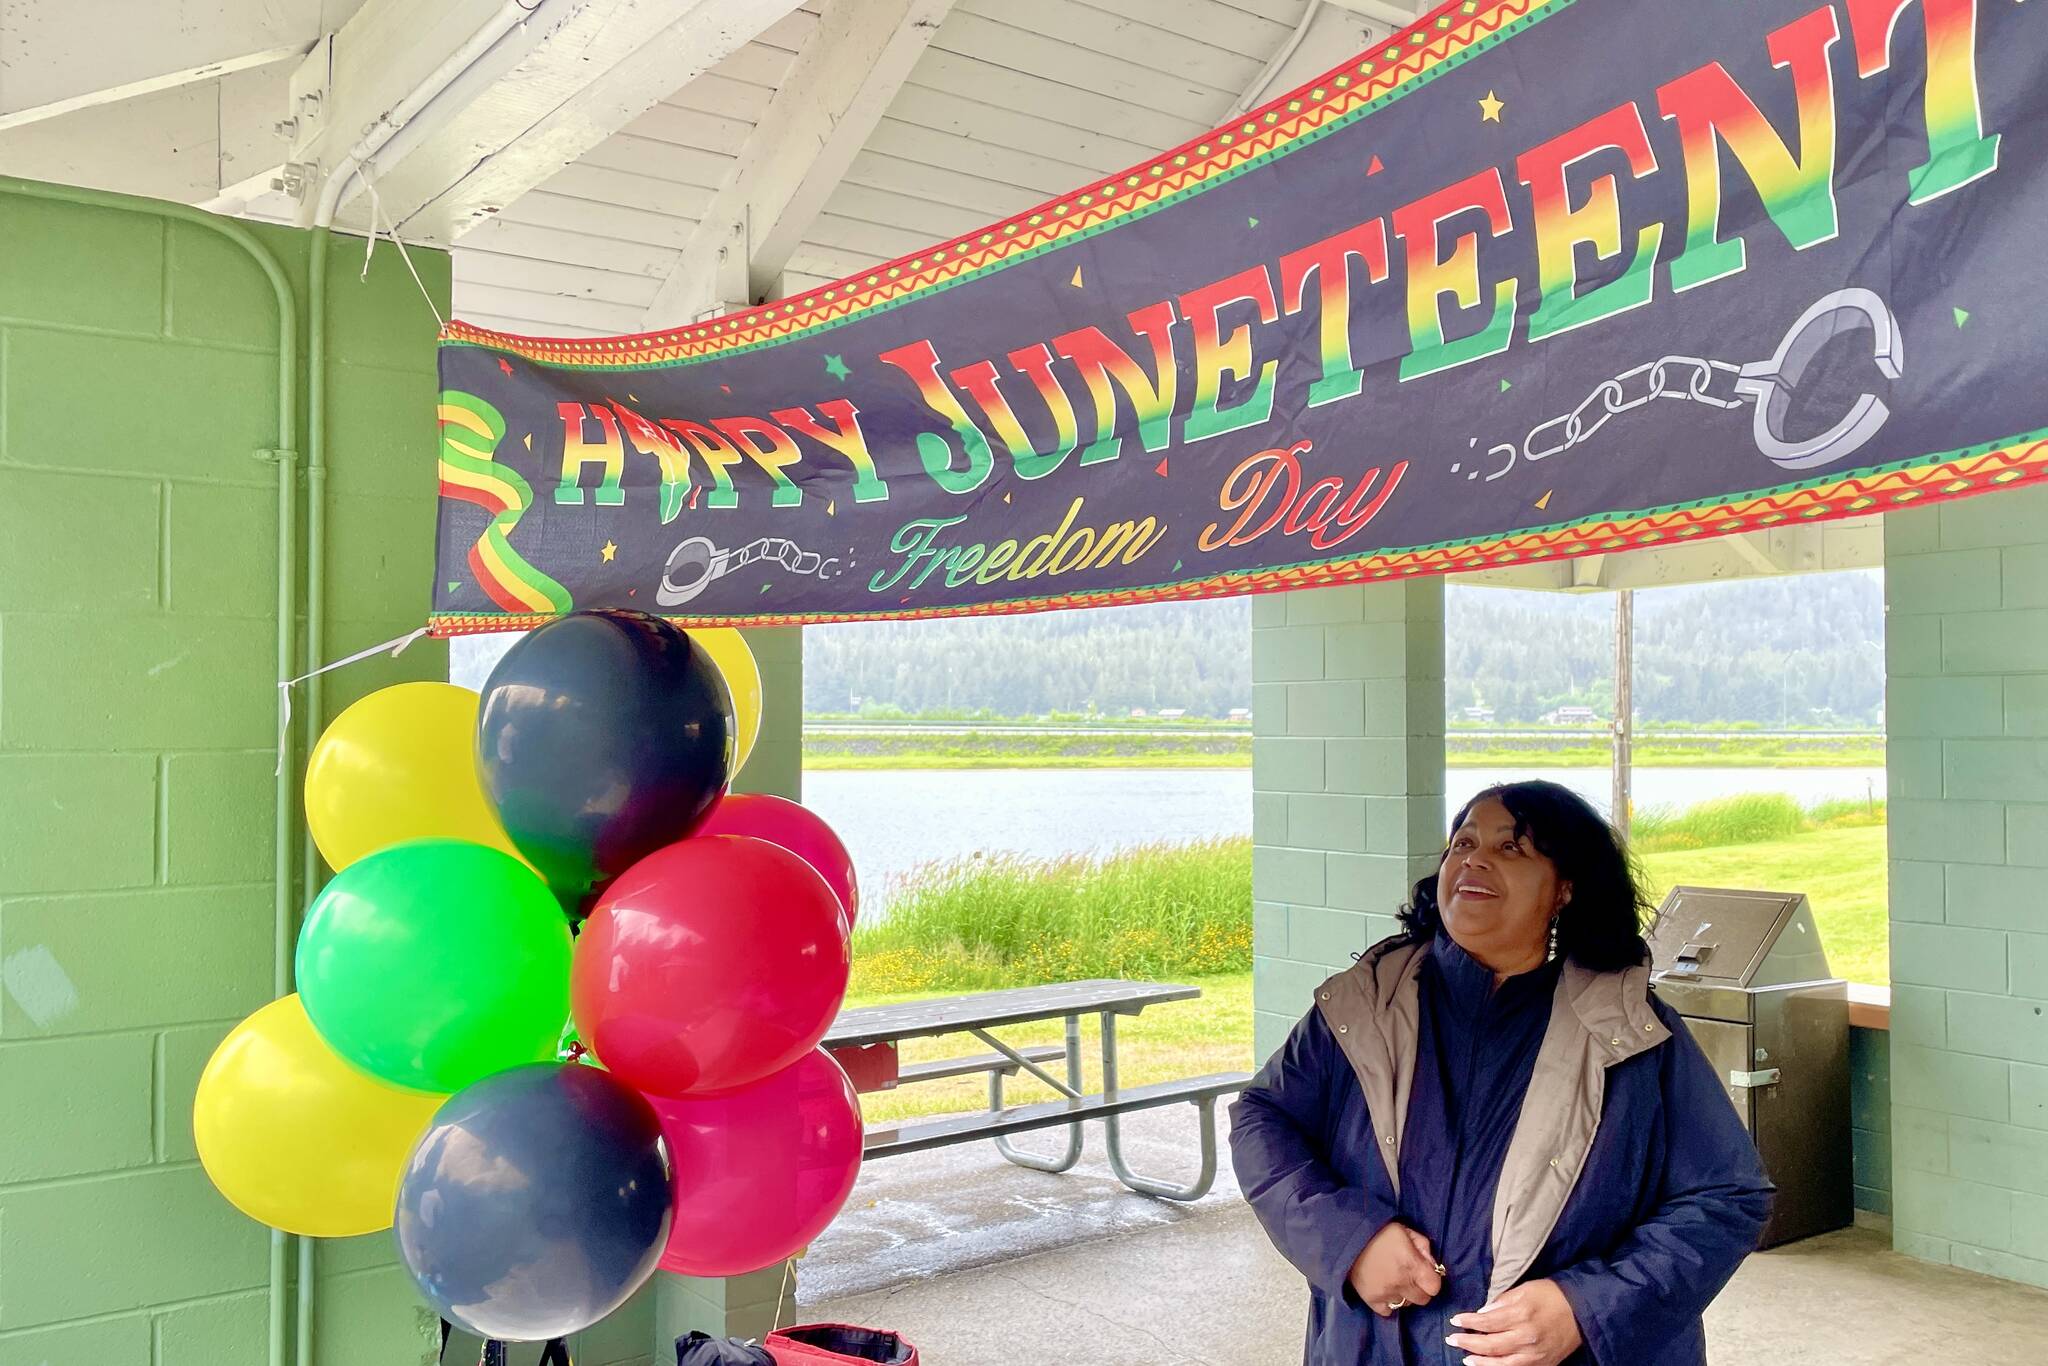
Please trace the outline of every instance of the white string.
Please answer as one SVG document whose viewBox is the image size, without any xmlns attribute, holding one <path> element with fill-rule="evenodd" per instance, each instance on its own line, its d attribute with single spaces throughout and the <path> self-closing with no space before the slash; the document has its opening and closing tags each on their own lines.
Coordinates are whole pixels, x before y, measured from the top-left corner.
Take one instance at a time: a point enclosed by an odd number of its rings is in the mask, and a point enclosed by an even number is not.
<svg viewBox="0 0 2048 1366">
<path fill-rule="evenodd" d="M 797 1259 L 793 1256 L 786 1260 L 782 1284 L 778 1296 L 772 1331 L 779 1332 L 785 1307 L 788 1302 L 790 1281 Z"/>
<path fill-rule="evenodd" d="M 291 719 L 291 691 L 295 686 L 312 678 L 385 653 L 395 658 L 428 633 L 428 628 L 423 626 L 401 636 L 364 649 L 346 657 L 324 665 L 296 678 L 278 681 L 280 716 L 276 753 L 277 761 L 273 777 L 282 773 L 284 748 Z"/>
<path fill-rule="evenodd" d="M 445 331 L 447 323 L 412 262 L 406 245 L 395 229 L 385 223 L 371 170 L 366 164 L 361 176 L 370 197 L 372 214 L 371 232 L 369 237 L 361 278 L 366 280 L 371 258 L 380 229 L 398 248 L 401 258 L 441 329 Z"/>
</svg>

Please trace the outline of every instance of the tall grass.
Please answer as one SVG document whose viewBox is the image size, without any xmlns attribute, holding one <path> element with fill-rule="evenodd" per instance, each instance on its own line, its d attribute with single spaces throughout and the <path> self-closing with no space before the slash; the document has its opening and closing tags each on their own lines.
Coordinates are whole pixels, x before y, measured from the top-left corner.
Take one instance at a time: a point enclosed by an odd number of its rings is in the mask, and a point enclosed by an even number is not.
<svg viewBox="0 0 2048 1366">
<path fill-rule="evenodd" d="M 900 884 L 884 918 L 856 930 L 854 994 L 861 996 L 935 990 L 967 990 L 1094 977 L 1208 975 L 1249 970 L 1251 963 L 1251 841 L 1239 838 L 1136 846 L 1109 856 L 1037 860 L 1005 855 L 964 859 L 933 865 Z"/>
<path fill-rule="evenodd" d="M 1657 806 L 1633 813 L 1630 843 L 1638 854 L 1649 854 L 1768 842 L 1819 830 L 1884 825 L 1887 815 L 1883 801 L 1830 800 L 1806 808 L 1786 794 L 1739 794 L 1694 805 L 1680 812 Z"/>
<path fill-rule="evenodd" d="M 1250 971 L 1252 952 L 1250 840 L 1241 838 L 1138 846 L 1103 857 L 1073 856 L 1048 860 L 1009 855 L 977 856 L 929 865 L 898 884 L 886 911 L 855 931 L 852 994 L 862 998 L 937 991 L 970 991 L 1099 977 L 1193 977 Z M 1677 813 L 1658 807 L 1635 814 L 1632 845 L 1638 853 L 1654 856 L 1775 843 L 1818 832 L 1884 825 L 1883 802 L 1831 801 L 1807 809 L 1783 794 L 1752 794 L 1703 803 Z M 1771 881 L 1771 868 L 1717 867 L 1717 875 Z M 1689 862 L 1665 860 L 1652 869 L 1658 875 L 1687 881 Z M 1875 859 L 1876 901 L 1881 916 L 1883 861 Z M 1833 853 L 1816 843 L 1815 857 Z"/>
</svg>

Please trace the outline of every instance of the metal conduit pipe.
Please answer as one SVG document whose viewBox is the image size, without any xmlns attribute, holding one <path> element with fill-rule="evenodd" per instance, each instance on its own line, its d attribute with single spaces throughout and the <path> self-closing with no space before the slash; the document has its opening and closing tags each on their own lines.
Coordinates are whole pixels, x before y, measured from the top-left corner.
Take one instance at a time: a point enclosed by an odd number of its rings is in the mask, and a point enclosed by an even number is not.
<svg viewBox="0 0 2048 1366">
<path fill-rule="evenodd" d="M 278 309 L 277 439 L 274 450 L 263 453 L 277 465 L 277 678 L 293 677 L 298 555 L 296 503 L 299 350 L 297 301 L 275 256 L 240 224 L 190 207 L 107 192 L 0 176 L 0 194 L 134 213 L 187 223 L 228 238 L 257 264 L 271 285 Z M 280 736 L 280 758 L 274 803 L 273 991 L 280 996 L 290 992 L 295 931 L 293 841 L 297 772 L 292 738 L 288 727 Z M 269 1366 L 285 1366 L 290 1235 L 272 1230 L 269 1261 Z"/>
</svg>

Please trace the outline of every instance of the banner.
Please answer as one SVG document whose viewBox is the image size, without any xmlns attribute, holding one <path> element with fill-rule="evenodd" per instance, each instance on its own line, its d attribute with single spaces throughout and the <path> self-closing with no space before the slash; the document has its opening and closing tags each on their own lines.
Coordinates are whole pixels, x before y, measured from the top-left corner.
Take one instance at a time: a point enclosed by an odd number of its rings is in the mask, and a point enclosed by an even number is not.
<svg viewBox="0 0 2048 1366">
<path fill-rule="evenodd" d="M 792 623 L 1095 606 L 1466 571 L 1870 513 L 2040 481 L 2048 470 L 2048 0 L 1454 0 L 1384 45 L 1215 133 L 1061 199 L 860 277 L 713 322 L 634 338 L 548 341 L 451 326 L 443 339 L 437 632 L 517 629 L 578 607 L 631 606 L 689 622 Z"/>
</svg>

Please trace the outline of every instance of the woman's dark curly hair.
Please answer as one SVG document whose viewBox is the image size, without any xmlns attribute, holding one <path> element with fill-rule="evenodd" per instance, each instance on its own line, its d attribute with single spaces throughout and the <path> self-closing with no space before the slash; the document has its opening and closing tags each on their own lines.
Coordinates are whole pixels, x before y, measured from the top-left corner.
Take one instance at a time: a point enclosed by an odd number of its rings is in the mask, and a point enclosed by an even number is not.
<svg viewBox="0 0 2048 1366">
<path fill-rule="evenodd" d="M 1649 963 L 1650 955 L 1641 931 L 1651 912 L 1639 873 L 1619 836 L 1588 802 L 1566 787 L 1547 781 L 1525 781 L 1487 788 L 1467 802 L 1450 825 L 1453 836 L 1475 806 L 1488 799 L 1499 800 L 1514 818 L 1516 838 L 1527 837 L 1537 850 L 1554 862 L 1560 879 L 1571 884 L 1572 896 L 1553 924 L 1553 953 L 1592 971 L 1615 971 Z M 1415 883 L 1409 905 L 1400 912 L 1400 920 L 1411 942 L 1429 941 L 1443 925 L 1437 895 L 1436 872 Z"/>
</svg>

